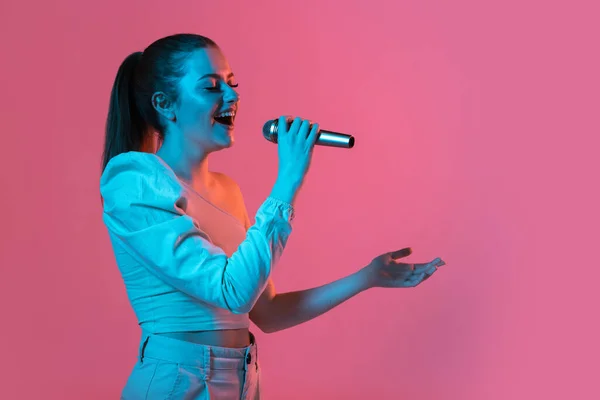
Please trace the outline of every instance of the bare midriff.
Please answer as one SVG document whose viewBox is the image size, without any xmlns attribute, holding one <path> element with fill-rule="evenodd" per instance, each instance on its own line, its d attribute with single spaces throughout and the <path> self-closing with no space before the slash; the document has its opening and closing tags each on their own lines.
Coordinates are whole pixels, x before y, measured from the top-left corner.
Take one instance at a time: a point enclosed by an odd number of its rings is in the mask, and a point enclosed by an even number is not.
<svg viewBox="0 0 600 400">
<path fill-rule="evenodd" d="M 249 328 L 243 328 L 241 329 L 218 330 L 210 331 L 178 332 L 170 333 L 160 333 L 159 335 L 194 343 L 199 344 L 219 347 L 234 348 L 242 348 L 250 345 Z"/>
</svg>

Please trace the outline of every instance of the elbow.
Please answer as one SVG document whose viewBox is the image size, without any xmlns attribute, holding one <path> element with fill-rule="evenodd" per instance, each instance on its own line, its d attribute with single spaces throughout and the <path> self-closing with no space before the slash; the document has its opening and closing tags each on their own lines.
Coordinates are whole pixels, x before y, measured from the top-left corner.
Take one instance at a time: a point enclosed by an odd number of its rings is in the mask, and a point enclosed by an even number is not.
<svg viewBox="0 0 600 400">
<path fill-rule="evenodd" d="M 269 334 L 274 333 L 278 331 L 278 329 L 263 323 L 257 323 L 253 321 L 257 328 L 262 332 L 266 334 Z"/>
<path fill-rule="evenodd" d="M 276 321 L 270 320 L 263 315 L 263 316 L 256 312 L 250 312 L 249 317 L 253 324 L 262 332 L 266 334 L 274 333 L 280 330 L 274 323 Z"/>
<path fill-rule="evenodd" d="M 269 334 L 274 333 L 279 331 L 279 329 L 264 327 L 266 328 L 261 328 L 261 331 L 266 334 Z"/>
</svg>

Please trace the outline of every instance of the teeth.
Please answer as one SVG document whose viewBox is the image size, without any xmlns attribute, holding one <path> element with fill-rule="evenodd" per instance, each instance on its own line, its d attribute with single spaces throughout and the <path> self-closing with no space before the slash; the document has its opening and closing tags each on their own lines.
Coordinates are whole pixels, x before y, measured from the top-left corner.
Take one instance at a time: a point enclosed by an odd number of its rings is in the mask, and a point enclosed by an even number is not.
<svg viewBox="0 0 600 400">
<path fill-rule="evenodd" d="M 221 113 L 216 115 L 216 117 L 223 117 L 234 116 L 235 114 L 236 113 L 232 111 L 228 111 L 228 112 Z"/>
</svg>

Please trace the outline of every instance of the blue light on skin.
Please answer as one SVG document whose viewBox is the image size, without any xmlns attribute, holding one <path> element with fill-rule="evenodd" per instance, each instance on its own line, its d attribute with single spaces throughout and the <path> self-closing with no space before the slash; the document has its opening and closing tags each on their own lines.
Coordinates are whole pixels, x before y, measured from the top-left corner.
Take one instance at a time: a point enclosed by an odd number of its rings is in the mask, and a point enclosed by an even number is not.
<svg viewBox="0 0 600 400">
<path fill-rule="evenodd" d="M 220 49 L 213 47 L 194 50 L 186 59 L 184 67 L 185 73 L 177 83 L 179 98 L 175 102 L 162 92 L 156 92 L 153 96 L 153 105 L 166 124 L 165 139 L 156 153 L 179 177 L 193 187 L 209 187 L 211 176 L 208 169 L 208 157 L 210 153 L 230 147 L 234 144 L 234 126 L 229 126 L 216 122 L 214 118 L 219 112 L 229 109 L 238 110 L 240 97 L 236 89 L 237 85 L 234 75 L 226 58 Z"/>
</svg>

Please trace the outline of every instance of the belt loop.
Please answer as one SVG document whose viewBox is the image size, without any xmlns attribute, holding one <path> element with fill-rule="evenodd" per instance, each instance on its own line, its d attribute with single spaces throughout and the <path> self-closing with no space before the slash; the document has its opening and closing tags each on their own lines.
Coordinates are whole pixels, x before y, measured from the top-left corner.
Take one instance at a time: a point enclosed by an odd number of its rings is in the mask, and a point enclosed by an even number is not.
<svg viewBox="0 0 600 400">
<path fill-rule="evenodd" d="M 204 380 L 208 381 L 209 380 L 211 379 L 212 370 L 212 366 L 211 364 L 212 360 L 211 354 L 211 350 L 210 346 L 203 346 L 204 348 L 203 353 L 204 351 L 204 366 L 203 364 L 204 370 Z"/>
<path fill-rule="evenodd" d="M 138 354 L 138 358 L 141 364 L 142 362 L 143 364 L 144 352 L 150 337 L 150 335 L 143 331 L 142 332 Z"/>
</svg>

